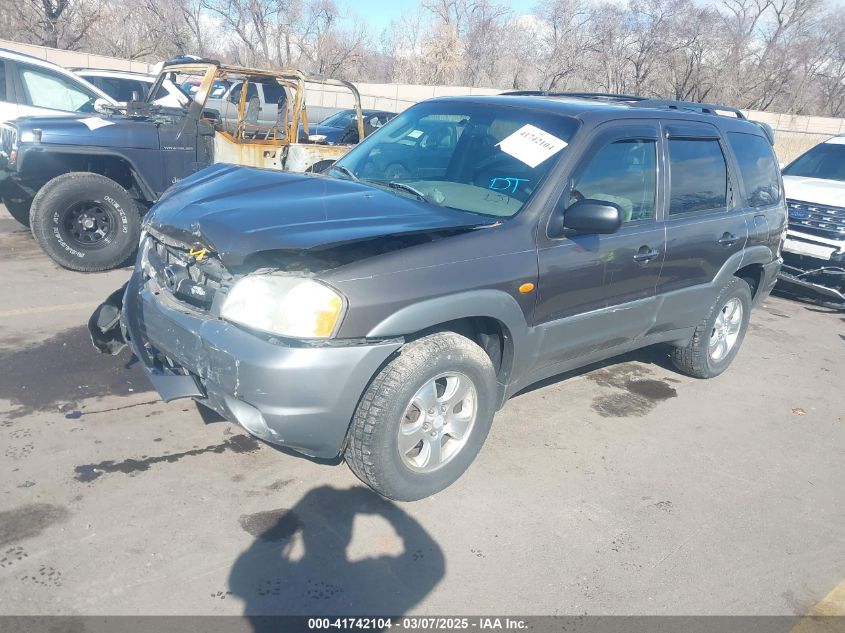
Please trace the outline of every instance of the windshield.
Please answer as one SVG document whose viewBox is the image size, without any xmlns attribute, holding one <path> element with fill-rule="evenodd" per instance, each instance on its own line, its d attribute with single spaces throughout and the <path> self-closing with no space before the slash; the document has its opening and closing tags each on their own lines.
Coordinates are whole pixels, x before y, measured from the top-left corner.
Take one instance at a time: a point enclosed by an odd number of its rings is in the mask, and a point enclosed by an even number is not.
<svg viewBox="0 0 845 633">
<path fill-rule="evenodd" d="M 343 128 L 352 123 L 356 116 L 355 111 L 353 110 L 345 110 L 338 112 L 321 121 L 318 125 L 325 126 Z"/>
<path fill-rule="evenodd" d="M 784 170 L 783 174 L 787 176 L 794 176 L 832 180 L 845 181 L 845 144 L 838 142 L 825 142 L 814 147 L 797 159 Z"/>
<path fill-rule="evenodd" d="M 69 78 L 49 70 L 33 67 L 23 67 L 19 75 L 24 94 L 24 102 L 30 106 L 55 110 L 71 112 L 94 112 L 93 105 L 98 96 L 80 83 Z"/>
<path fill-rule="evenodd" d="M 400 195 L 419 198 L 429 203 L 475 213 L 504 217 L 513 216 L 525 205 L 574 135 L 579 123 L 573 118 L 518 107 L 445 101 L 419 104 L 400 114 L 338 161 L 328 173 L 338 177 L 353 178 Z"/>
<path fill-rule="evenodd" d="M 157 77 L 154 84 L 150 87 L 146 94 L 146 101 L 152 103 L 168 95 L 168 91 L 166 86 L 172 86 L 178 88 L 180 93 L 188 97 L 184 101 L 179 99 L 181 106 L 187 108 L 192 101 L 204 77 L 205 71 L 179 69 L 179 71 L 169 71 L 165 68 Z"/>
</svg>

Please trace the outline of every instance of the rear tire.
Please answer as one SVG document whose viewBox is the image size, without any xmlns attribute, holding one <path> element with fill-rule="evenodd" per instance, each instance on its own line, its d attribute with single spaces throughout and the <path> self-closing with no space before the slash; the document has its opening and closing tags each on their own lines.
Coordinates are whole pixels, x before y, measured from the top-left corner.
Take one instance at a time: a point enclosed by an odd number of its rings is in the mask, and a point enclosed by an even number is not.
<svg viewBox="0 0 845 633">
<path fill-rule="evenodd" d="M 11 216 L 21 224 L 26 227 L 30 227 L 30 210 L 32 203 L 32 199 L 26 198 L 4 198 L 3 203 Z"/>
<path fill-rule="evenodd" d="M 453 332 L 442 332 L 423 337 L 404 346 L 398 355 L 379 372 L 362 397 L 353 418 L 344 457 L 351 470 L 366 484 L 385 497 L 402 501 L 413 501 L 429 496 L 447 487 L 460 477 L 476 457 L 488 434 L 495 410 L 497 392 L 495 372 L 489 356 L 475 343 Z"/>
<path fill-rule="evenodd" d="M 751 286 L 744 280 L 734 276 L 722 290 L 710 308 L 706 316 L 697 327 L 689 343 L 683 347 L 674 347 L 672 355 L 673 364 L 682 372 L 697 378 L 712 378 L 722 373 L 731 363 L 739 351 L 748 327 L 752 303 Z"/>
<path fill-rule="evenodd" d="M 98 174 L 83 172 L 71 172 L 57 177 L 45 184 L 34 198 L 30 215 L 32 233 L 45 252 L 62 267 L 77 271 L 88 272 L 108 270 L 119 266 L 130 258 L 137 246 L 140 234 L 140 214 L 137 204 L 122 187 L 112 180 Z"/>
</svg>

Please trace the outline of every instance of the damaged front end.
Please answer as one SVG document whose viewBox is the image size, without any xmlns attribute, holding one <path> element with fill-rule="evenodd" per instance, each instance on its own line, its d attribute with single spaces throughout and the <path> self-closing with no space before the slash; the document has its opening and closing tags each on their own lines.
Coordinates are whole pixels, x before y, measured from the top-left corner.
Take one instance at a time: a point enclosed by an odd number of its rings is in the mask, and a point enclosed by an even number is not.
<svg viewBox="0 0 845 633">
<path fill-rule="evenodd" d="M 88 321 L 88 328 L 92 343 L 99 352 L 111 355 L 117 355 L 126 347 L 127 341 L 121 323 L 121 315 L 124 297 L 128 282 L 108 296 L 106 300 L 95 309 Z"/>
<path fill-rule="evenodd" d="M 784 253 L 784 263 L 778 276 L 779 288 L 789 293 L 809 298 L 822 306 L 845 311 L 845 254 L 839 254 L 838 258 L 834 256 L 829 260 L 822 260 L 804 256 L 797 256 Z"/>
<path fill-rule="evenodd" d="M 384 252 L 405 248 L 439 237 L 433 233 L 391 237 L 355 242 L 317 250 L 300 249 L 258 253 L 240 260 L 241 264 L 230 269 L 223 264 L 218 253 L 210 250 L 199 257 L 195 248 L 149 228 L 139 248 L 139 258 L 129 283 L 111 294 L 95 311 L 88 322 L 92 341 L 99 351 L 115 355 L 128 344 L 163 401 L 190 397 L 261 439 L 321 458 L 333 458 L 341 451 L 350 418 L 370 376 L 402 345 L 399 339 L 298 339 L 259 331 L 221 317 L 221 309 L 237 282 L 263 276 L 316 280 L 323 271 Z"/>
</svg>

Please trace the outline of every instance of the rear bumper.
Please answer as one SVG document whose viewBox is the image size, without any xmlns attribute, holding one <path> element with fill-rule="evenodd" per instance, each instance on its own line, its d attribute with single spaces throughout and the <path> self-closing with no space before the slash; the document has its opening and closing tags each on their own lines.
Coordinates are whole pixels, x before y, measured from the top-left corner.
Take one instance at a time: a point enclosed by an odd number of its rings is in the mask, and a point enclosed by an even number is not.
<svg viewBox="0 0 845 633">
<path fill-rule="evenodd" d="M 261 439 L 321 458 L 335 457 L 341 452 L 352 416 L 363 391 L 382 365 L 401 344 L 397 342 L 376 342 L 362 345 L 296 346 L 268 342 L 235 326 L 178 302 L 151 280 L 144 283 L 137 269 L 127 286 L 121 316 L 122 329 L 155 388 L 165 400 L 189 397 L 196 399 Z"/>
<path fill-rule="evenodd" d="M 763 265 L 763 272 L 759 289 L 755 296 L 754 303 L 758 304 L 765 300 L 770 295 L 778 280 L 778 276 L 780 272 L 783 262 L 782 258 L 778 258 L 768 264 Z"/>
</svg>

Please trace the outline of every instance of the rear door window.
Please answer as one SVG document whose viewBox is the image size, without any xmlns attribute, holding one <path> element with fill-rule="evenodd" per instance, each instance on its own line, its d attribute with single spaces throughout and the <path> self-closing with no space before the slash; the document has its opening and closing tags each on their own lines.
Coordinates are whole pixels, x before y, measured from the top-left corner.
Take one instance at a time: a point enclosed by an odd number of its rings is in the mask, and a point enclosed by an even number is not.
<svg viewBox="0 0 845 633">
<path fill-rule="evenodd" d="M 6 66 L 4 61 L 0 59 L 0 101 L 7 101 L 6 74 Z"/>
<path fill-rule="evenodd" d="M 766 139 L 752 134 L 728 132 L 728 141 L 738 162 L 740 174 L 744 183 L 747 202 L 751 207 L 763 207 L 777 203 L 780 198 L 780 187 L 778 173 L 778 165 L 771 145 Z"/>
<path fill-rule="evenodd" d="M 668 147 L 670 170 L 670 215 L 676 215 L 681 213 L 726 210 L 728 202 L 728 176 L 727 165 L 719 141 L 715 139 L 703 139 L 669 138 Z"/>
<path fill-rule="evenodd" d="M 262 88 L 264 95 L 264 102 L 267 104 L 276 104 L 286 99 L 286 95 L 284 87 L 275 82 L 262 82 Z"/>
<path fill-rule="evenodd" d="M 131 101 L 133 92 L 137 92 L 139 99 L 143 99 L 146 95 L 149 86 L 140 81 L 134 79 L 113 77 L 92 76 L 85 78 L 117 101 L 122 102 L 127 102 Z"/>
</svg>

